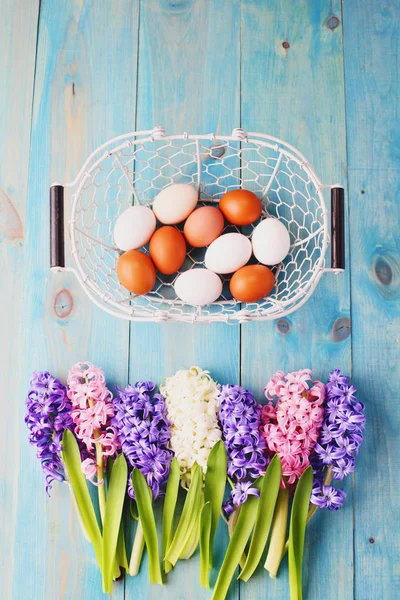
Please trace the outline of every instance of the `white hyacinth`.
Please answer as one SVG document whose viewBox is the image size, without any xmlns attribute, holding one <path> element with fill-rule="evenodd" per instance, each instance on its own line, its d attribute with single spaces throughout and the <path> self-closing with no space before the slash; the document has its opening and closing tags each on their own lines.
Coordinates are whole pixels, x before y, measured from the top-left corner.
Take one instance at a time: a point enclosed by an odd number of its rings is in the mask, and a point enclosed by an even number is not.
<svg viewBox="0 0 400 600">
<path fill-rule="evenodd" d="M 217 417 L 220 403 L 219 396 L 219 386 L 210 376 L 209 372 L 196 367 L 192 367 L 187 370 L 179 370 L 175 375 L 165 379 L 165 384 L 159 389 L 165 398 L 169 420 L 172 421 L 170 445 L 180 465 L 182 485 L 186 488 L 190 482 L 190 469 L 196 461 L 205 473 L 207 460 L 213 445 L 222 438 Z"/>
</svg>

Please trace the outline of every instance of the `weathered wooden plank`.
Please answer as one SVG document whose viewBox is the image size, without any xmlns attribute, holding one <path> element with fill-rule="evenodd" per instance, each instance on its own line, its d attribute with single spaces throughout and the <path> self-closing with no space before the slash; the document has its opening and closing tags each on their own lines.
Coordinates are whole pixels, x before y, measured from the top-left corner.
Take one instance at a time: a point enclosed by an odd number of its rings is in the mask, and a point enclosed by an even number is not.
<svg viewBox="0 0 400 600">
<path fill-rule="evenodd" d="M 196 0 L 185 0 L 179 3 L 153 0 L 141 4 L 137 112 L 137 129 L 147 129 L 162 123 L 170 134 L 186 131 L 200 133 L 229 132 L 239 124 L 240 22 L 240 4 L 238 0 L 207 3 Z M 158 383 L 165 377 L 172 374 L 178 369 L 197 364 L 210 370 L 219 381 L 237 381 L 239 374 L 239 328 L 218 324 L 202 326 L 181 325 L 131 324 L 130 380 L 151 378 Z M 146 587 L 148 579 L 145 562 L 137 580 L 127 580 L 126 598 L 136 598 L 139 587 L 143 598 L 170 598 L 176 600 L 208 597 L 208 592 L 199 586 L 199 563 L 198 556 L 186 563 L 182 560 L 168 578 L 168 584 L 163 589 Z M 226 546 L 227 537 L 226 533 L 217 536 L 221 559 L 223 550 Z"/>
<path fill-rule="evenodd" d="M 47 369 L 64 377 L 69 367 L 78 360 L 89 360 L 102 366 L 110 383 L 127 381 L 129 324 L 108 316 L 91 304 L 71 274 L 50 274 L 48 251 L 48 187 L 53 180 L 66 181 L 73 179 L 89 152 L 109 138 L 133 128 L 136 91 L 135 77 L 126 77 L 127 70 L 134 73 L 137 57 L 138 29 L 138 3 L 124 1 L 111 3 L 73 2 L 41 2 L 33 116 L 28 203 L 26 221 L 26 239 L 22 325 L 22 349 L 18 419 L 20 426 L 19 462 L 15 486 L 18 490 L 14 561 L 14 568 L 10 574 L 14 580 L 13 597 L 52 598 L 103 598 L 100 578 L 93 554 L 81 533 L 66 486 L 56 485 L 51 500 L 46 499 L 42 477 L 32 449 L 28 447 L 22 422 L 23 414 L 22 401 L 31 369 Z M 114 597 L 124 597 L 123 581 L 115 590 Z M 18 75 L 24 79 L 24 69 L 21 63 Z"/>
<path fill-rule="evenodd" d="M 355 382 L 367 408 L 367 430 L 365 442 L 361 450 L 354 479 L 355 489 L 354 515 L 355 535 L 355 599 L 396 598 L 400 596 L 399 558 L 400 544 L 396 523 L 400 514 L 399 491 L 400 446 L 399 442 L 400 412 L 398 400 L 399 381 L 399 280 L 400 268 L 398 224 L 399 220 L 399 103 L 400 83 L 399 70 L 400 2 L 367 2 L 344 3 L 346 96 L 350 207 L 350 237 L 352 272 L 351 292 L 353 328 L 356 334 L 353 340 L 353 370 Z"/>
<path fill-rule="evenodd" d="M 329 0 L 261 3 L 255 0 L 244 0 L 242 10 L 242 126 L 244 130 L 265 132 L 283 139 L 298 148 L 314 166 L 322 181 L 328 183 L 345 182 L 345 161 L 344 85 L 340 2 Z M 261 401 L 263 387 L 277 369 L 292 370 L 311 366 L 316 377 L 326 377 L 331 367 L 338 366 L 348 372 L 350 368 L 350 338 L 344 335 L 340 340 L 334 330 L 337 319 L 349 317 L 349 288 L 347 275 L 341 276 L 325 275 L 307 304 L 278 323 L 251 324 L 242 328 L 242 384 L 252 389 Z M 351 493 L 346 506 L 338 515 L 320 511 L 309 526 L 305 559 L 305 590 L 308 599 L 352 599 L 352 542 Z M 256 577 L 240 588 L 240 598 L 284 598 L 289 596 L 286 562 L 277 581 L 270 581 L 262 568 Z M 340 581 L 333 575 L 340 570 Z M 351 489 L 349 480 L 346 486 L 347 492 Z"/>
<path fill-rule="evenodd" d="M 13 581 L 18 568 L 18 550 L 14 533 L 19 516 L 18 507 L 18 482 L 14 470 L 20 464 L 19 447 L 19 433 L 22 427 L 23 401 L 20 392 L 22 388 L 18 375 L 22 346 L 20 340 L 21 327 L 20 316 L 24 309 L 22 299 L 25 271 L 24 258 L 25 218 L 28 176 L 28 165 L 33 88 L 39 2 L 6 1 L 2 5 L 2 17 L 0 21 L 0 254 L 0 286 L 1 298 L 0 327 L 2 343 L 0 353 L 0 404 L 1 410 L 0 433 L 0 453 L 3 458 L 0 465 L 0 493 L 2 508 L 0 512 L 0 524 L 1 540 L 0 549 L 1 595 L 5 598 L 11 598 L 13 593 Z"/>
</svg>

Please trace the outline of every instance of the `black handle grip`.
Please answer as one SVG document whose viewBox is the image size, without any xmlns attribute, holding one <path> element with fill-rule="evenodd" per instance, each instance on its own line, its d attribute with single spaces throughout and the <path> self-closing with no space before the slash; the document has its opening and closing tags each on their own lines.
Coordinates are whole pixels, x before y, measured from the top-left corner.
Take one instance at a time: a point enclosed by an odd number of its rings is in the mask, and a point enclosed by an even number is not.
<svg viewBox="0 0 400 600">
<path fill-rule="evenodd" d="M 64 236 L 64 187 L 60 185 L 54 185 L 50 187 L 50 267 L 65 267 Z"/>
<path fill-rule="evenodd" d="M 331 189 L 331 265 L 332 269 L 345 269 L 345 225 L 344 202 L 344 189 L 341 187 L 335 187 Z"/>
</svg>

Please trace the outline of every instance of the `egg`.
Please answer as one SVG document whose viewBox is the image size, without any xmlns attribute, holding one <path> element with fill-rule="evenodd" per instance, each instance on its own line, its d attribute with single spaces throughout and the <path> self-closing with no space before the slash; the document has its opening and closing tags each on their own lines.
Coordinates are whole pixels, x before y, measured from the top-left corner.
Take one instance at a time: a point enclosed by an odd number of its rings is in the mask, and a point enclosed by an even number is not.
<svg viewBox="0 0 400 600">
<path fill-rule="evenodd" d="M 149 207 L 136 205 L 129 208 L 122 213 L 118 218 L 115 224 L 114 231 L 114 240 L 117 247 L 124 251 L 139 248 L 147 244 L 156 228 L 156 219 L 154 213 Z"/>
<path fill-rule="evenodd" d="M 156 281 L 156 271 L 152 260 L 145 254 L 137 250 L 129 250 L 120 256 L 117 263 L 116 270 L 117 275 L 120 282 L 126 289 L 135 294 L 140 295 L 148 293 L 153 288 Z"/>
<path fill-rule="evenodd" d="M 260 222 L 255 228 L 252 235 L 252 240 L 253 252 L 258 261 L 266 265 L 275 265 L 281 263 L 290 251 L 290 237 L 287 229 L 282 222 L 274 218 L 267 218 Z"/>
<path fill-rule="evenodd" d="M 180 231 L 174 227 L 170 226 L 163 226 L 154 233 L 150 241 L 149 250 L 151 257 L 157 270 L 164 274 L 172 274 L 179 270 L 185 260 L 186 254 L 186 242 L 184 237 Z"/>
<path fill-rule="evenodd" d="M 215 239 L 221 235 L 224 227 L 224 218 L 220 210 L 217 208 L 209 206 L 204 206 L 195 210 L 190 214 L 185 223 L 183 231 L 186 239 L 191 246 L 198 248 L 210 245 Z"/>
<path fill-rule="evenodd" d="M 195 208 L 198 200 L 198 194 L 196 189 L 192 186 L 188 184 L 172 184 L 161 191 L 156 197 L 153 203 L 153 210 L 158 220 L 164 224 L 176 224 L 184 221 Z"/>
<path fill-rule="evenodd" d="M 250 191 L 242 189 L 228 191 L 219 201 L 219 208 L 228 222 L 240 226 L 248 225 L 254 222 L 260 217 L 262 210 L 262 203 L 256 194 Z"/>
<path fill-rule="evenodd" d="M 218 299 L 222 292 L 222 282 L 216 273 L 206 269 L 199 268 L 195 268 L 181 274 L 176 280 L 174 288 L 177 296 L 184 302 L 191 305 L 198 306 L 208 305 Z"/>
<path fill-rule="evenodd" d="M 234 273 L 230 282 L 230 290 L 233 297 L 238 301 L 247 303 L 252 302 L 257 302 L 269 294 L 273 288 L 275 283 L 274 275 L 268 267 L 261 265 L 249 265 L 243 267 Z"/>
<path fill-rule="evenodd" d="M 242 234 L 238 233 L 229 233 L 221 236 L 214 241 L 207 249 L 204 260 L 206 268 L 216 273 L 225 274 L 232 273 L 245 265 L 248 261 L 252 252 L 252 248 L 250 240 Z"/>
</svg>

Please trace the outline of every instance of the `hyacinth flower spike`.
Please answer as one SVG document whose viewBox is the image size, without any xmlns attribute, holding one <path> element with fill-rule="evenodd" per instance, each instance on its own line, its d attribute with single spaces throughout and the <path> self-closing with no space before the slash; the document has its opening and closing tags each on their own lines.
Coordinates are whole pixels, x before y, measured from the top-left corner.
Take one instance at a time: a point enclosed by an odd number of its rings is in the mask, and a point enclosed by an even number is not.
<svg viewBox="0 0 400 600">
<path fill-rule="evenodd" d="M 169 534 L 172 538 L 163 558 L 168 569 L 176 564 L 178 558 L 189 558 L 198 546 L 202 511 L 205 504 L 204 497 L 209 486 L 204 487 L 208 461 L 213 448 L 221 439 L 221 432 L 218 421 L 218 413 L 220 401 L 218 384 L 211 378 L 208 372 L 196 367 L 185 370 L 180 370 L 174 376 L 167 378 L 160 390 L 165 399 L 169 419 L 171 423 L 171 433 L 170 446 L 176 458 L 179 467 L 181 484 L 187 491 L 184 507 L 178 527 L 173 535 Z M 209 536 L 208 553 L 206 552 L 204 536 L 203 537 L 203 560 L 211 561 L 210 551 L 213 542 Z M 216 451 L 218 467 L 223 469 L 224 454 Z M 202 581 L 207 586 L 207 577 L 203 576 Z M 206 569 L 203 563 L 202 573 L 205 574 Z M 215 512 L 212 525 L 215 526 Z M 210 477 L 210 482 L 215 480 Z M 212 487 L 215 483 L 209 483 Z"/>
<path fill-rule="evenodd" d="M 132 482 L 132 472 L 135 468 L 143 475 L 145 482 L 139 480 L 139 485 L 147 485 L 153 502 L 164 495 L 167 483 L 173 456 L 173 452 L 169 449 L 170 433 L 170 423 L 167 417 L 166 405 L 162 395 L 153 393 L 155 387 L 152 382 L 138 382 L 133 386 L 129 385 L 124 389 L 117 388 L 119 394 L 113 399 L 114 409 L 113 426 L 129 467 L 130 474 L 128 480 L 128 494 L 132 500 L 136 500 L 135 494 Z M 144 548 L 146 531 L 143 530 L 142 522 L 139 518 L 129 566 L 129 572 L 133 577 L 138 573 Z"/>
<path fill-rule="evenodd" d="M 33 372 L 30 382 L 30 388 L 26 400 L 26 411 L 25 422 L 30 432 L 29 441 L 32 445 L 37 447 L 37 455 L 45 475 L 46 485 L 46 492 L 50 496 L 53 480 L 63 482 L 66 478 L 61 456 L 63 432 L 67 429 L 73 431 L 74 425 L 71 414 L 72 406 L 67 394 L 67 387 L 48 372 Z"/>
<path fill-rule="evenodd" d="M 323 422 L 317 443 L 310 459 L 314 472 L 314 482 L 308 521 L 319 508 L 326 508 L 330 510 L 338 510 L 343 506 L 346 496 L 344 491 L 331 485 L 332 480 L 341 481 L 351 474 L 355 468 L 355 460 L 363 440 L 365 423 L 364 404 L 357 399 L 355 387 L 351 385 L 348 377 L 343 375 L 338 368 L 330 373 L 326 387 L 326 402 Z"/>
<path fill-rule="evenodd" d="M 264 391 L 268 402 L 262 411 L 262 423 L 260 431 L 266 442 L 266 452 L 271 457 L 276 453 L 282 462 L 282 482 L 276 505 L 270 544 L 265 566 L 272 578 L 276 577 L 280 563 L 285 551 L 287 522 L 290 496 L 296 486 L 299 479 L 310 463 L 310 456 L 318 439 L 320 428 L 322 424 L 324 412 L 323 405 L 325 398 L 325 386 L 319 381 L 312 381 L 312 374 L 310 370 L 307 369 L 287 374 L 278 371 L 268 383 Z"/>
<path fill-rule="evenodd" d="M 106 386 L 104 374 L 101 369 L 88 362 L 75 364 L 69 372 L 67 381 L 68 387 L 68 396 L 72 405 L 72 417 L 75 427 L 75 435 L 82 445 L 87 456 L 82 463 L 82 469 L 87 479 L 98 488 L 99 507 L 102 521 L 104 520 L 106 501 L 106 496 L 104 476 L 107 458 L 115 456 L 118 448 L 118 442 L 115 431 L 111 424 L 111 420 L 114 415 L 114 410 L 112 402 L 112 394 Z"/>
</svg>

